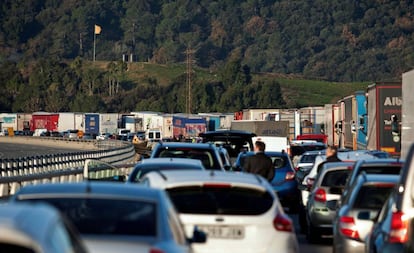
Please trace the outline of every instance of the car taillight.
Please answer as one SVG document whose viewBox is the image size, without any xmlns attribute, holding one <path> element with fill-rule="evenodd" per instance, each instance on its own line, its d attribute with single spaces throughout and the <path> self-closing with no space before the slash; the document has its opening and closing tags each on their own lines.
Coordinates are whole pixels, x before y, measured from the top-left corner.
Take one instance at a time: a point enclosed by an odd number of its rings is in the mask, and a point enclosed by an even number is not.
<svg viewBox="0 0 414 253">
<path fill-rule="evenodd" d="M 293 172 L 287 172 L 285 176 L 285 180 L 288 181 L 293 180 L 295 177 L 295 173 Z"/>
<path fill-rule="evenodd" d="M 356 228 L 355 221 L 353 217 L 347 216 L 343 216 L 339 218 L 340 225 L 339 223 L 340 232 L 345 236 L 349 238 L 355 239 L 359 239 L 359 234 Z"/>
<path fill-rule="evenodd" d="M 408 232 L 407 234 L 408 228 L 408 217 L 402 212 L 396 212 L 392 214 L 391 223 L 391 228 L 390 232 L 389 239 L 388 239 L 390 243 L 406 243 L 408 240 Z"/>
<path fill-rule="evenodd" d="M 287 216 L 284 214 L 279 214 L 274 218 L 273 223 L 273 225 L 276 230 L 281 231 L 289 232 L 293 232 L 293 223 L 291 219 Z"/>
<path fill-rule="evenodd" d="M 150 253 L 164 253 L 164 251 L 160 249 L 156 248 L 151 248 L 149 252 Z"/>
<path fill-rule="evenodd" d="M 320 188 L 318 188 L 315 192 L 314 196 L 314 200 L 320 202 L 326 202 L 326 191 L 324 189 Z"/>
</svg>

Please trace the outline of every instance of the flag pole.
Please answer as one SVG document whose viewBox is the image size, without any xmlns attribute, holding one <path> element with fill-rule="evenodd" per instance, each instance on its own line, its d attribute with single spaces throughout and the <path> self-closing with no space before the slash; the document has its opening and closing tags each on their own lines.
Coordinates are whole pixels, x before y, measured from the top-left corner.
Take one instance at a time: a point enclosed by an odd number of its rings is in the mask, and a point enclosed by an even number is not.
<svg viewBox="0 0 414 253">
<path fill-rule="evenodd" d="M 96 43 L 96 33 L 95 29 L 96 29 L 94 26 L 94 33 L 93 31 L 94 35 L 93 48 L 93 62 L 95 62 L 95 57 Z"/>
</svg>

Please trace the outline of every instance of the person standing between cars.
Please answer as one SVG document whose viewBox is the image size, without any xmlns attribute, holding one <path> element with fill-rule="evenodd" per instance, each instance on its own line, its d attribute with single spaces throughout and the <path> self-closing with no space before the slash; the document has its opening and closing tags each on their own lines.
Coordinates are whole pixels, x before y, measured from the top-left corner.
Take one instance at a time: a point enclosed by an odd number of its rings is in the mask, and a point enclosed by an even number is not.
<svg viewBox="0 0 414 253">
<path fill-rule="evenodd" d="M 274 176 L 274 170 L 273 163 L 270 157 L 269 157 L 264 153 L 265 149 L 265 143 L 261 141 L 256 141 L 254 147 L 255 155 L 251 156 L 252 157 L 247 157 L 244 168 L 245 168 L 245 172 L 256 174 L 260 175 L 266 179 L 270 182 L 271 182 Z"/>
<path fill-rule="evenodd" d="M 337 148 L 336 146 L 328 145 L 327 149 L 326 150 L 326 157 L 325 161 L 319 164 L 317 170 L 319 172 L 323 166 L 325 164 L 331 162 L 342 162 L 342 160 L 338 158 L 337 154 L 338 152 Z"/>
</svg>

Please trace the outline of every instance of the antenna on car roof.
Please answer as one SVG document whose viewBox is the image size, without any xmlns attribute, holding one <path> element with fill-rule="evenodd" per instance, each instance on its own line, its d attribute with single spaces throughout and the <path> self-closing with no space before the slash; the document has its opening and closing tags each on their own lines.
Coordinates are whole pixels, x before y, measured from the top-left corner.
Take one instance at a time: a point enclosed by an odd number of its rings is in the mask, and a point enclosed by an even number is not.
<svg viewBox="0 0 414 253">
<path fill-rule="evenodd" d="M 157 174 L 158 173 L 166 182 L 168 178 L 165 176 L 166 175 L 161 172 L 162 171 L 156 170 Z"/>
<path fill-rule="evenodd" d="M 213 169 L 211 169 L 210 174 L 211 177 L 215 176 L 215 173 Z"/>
</svg>

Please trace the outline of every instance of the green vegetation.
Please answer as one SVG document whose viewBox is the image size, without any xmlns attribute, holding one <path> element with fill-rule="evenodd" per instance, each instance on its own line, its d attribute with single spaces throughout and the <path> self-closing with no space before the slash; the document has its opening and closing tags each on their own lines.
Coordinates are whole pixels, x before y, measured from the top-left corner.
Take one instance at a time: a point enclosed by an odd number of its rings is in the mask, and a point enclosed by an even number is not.
<svg viewBox="0 0 414 253">
<path fill-rule="evenodd" d="M 414 5 L 413 0 L 399 1 L 361 1 L 317 0 L 311 1 L 269 0 L 124 0 L 120 1 L 106 0 L 70 1 L 5 0 L 0 3 L 0 85 L 0 111 L 30 112 L 37 111 L 96 111 L 125 112 L 137 110 L 154 110 L 166 112 L 184 112 L 186 107 L 186 70 L 187 52 L 191 52 L 192 74 L 192 111 L 230 111 L 256 107 L 299 107 L 332 103 L 356 90 L 363 90 L 369 82 L 401 81 L 401 74 L 414 67 Z M 120 61 L 123 55 L 132 55 L 136 62 L 127 64 Z M 93 29 L 98 24 L 102 29 L 97 35 Z M 96 62 L 91 62 L 96 44 Z"/>
</svg>

